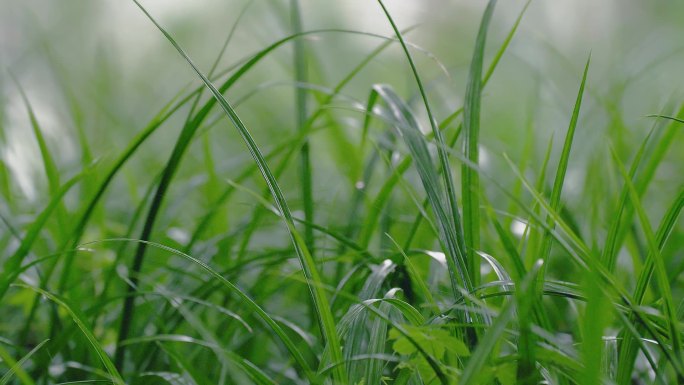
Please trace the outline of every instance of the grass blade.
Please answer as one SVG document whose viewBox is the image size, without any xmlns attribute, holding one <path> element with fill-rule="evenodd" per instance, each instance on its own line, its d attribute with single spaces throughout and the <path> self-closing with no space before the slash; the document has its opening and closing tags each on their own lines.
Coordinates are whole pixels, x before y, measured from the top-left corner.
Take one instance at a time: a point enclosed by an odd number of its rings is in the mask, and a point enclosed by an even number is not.
<svg viewBox="0 0 684 385">
<path fill-rule="evenodd" d="M 567 171 L 570 153 L 578 120 L 591 57 L 590 55 L 586 63 L 571 119 L 565 139 L 559 162 L 557 169 L 553 187 L 549 201 L 549 204 L 553 211 L 559 212 L 560 206 L 560 200 L 566 173 Z M 543 237 L 541 243 L 540 255 L 543 261 L 547 261 L 549 257 L 551 248 L 551 237 L 549 232 L 546 232 Z M 539 283 L 543 282 L 545 275 L 545 268 L 542 266 L 539 276 Z M 554 228 L 554 221 L 551 217 L 547 217 L 547 224 L 550 228 Z M 538 285 L 539 290 L 543 285 Z"/>
<path fill-rule="evenodd" d="M 20 373 L 23 372 L 21 367 L 26 361 L 44 345 L 49 341 L 47 339 L 37 345 L 32 349 L 18 361 L 12 365 L 8 371 L 0 378 L 0 385 L 4 385 L 8 384 L 13 375 L 17 373 L 21 381 L 25 383 L 31 384 L 34 382 L 24 373 Z M 8 357 L 2 357 L 5 363 L 9 363 Z"/>
<path fill-rule="evenodd" d="M 309 141 L 305 140 L 300 149 L 300 167 L 301 189 L 302 199 L 304 211 L 304 219 L 309 223 L 314 223 L 314 203 L 312 181 L 312 169 L 310 157 Z M 295 80 L 299 83 L 306 83 L 308 80 L 308 72 L 305 48 L 301 39 L 294 40 L 294 54 Z M 295 87 L 296 113 L 296 123 L 299 130 L 305 130 L 307 119 L 307 90 L 301 87 Z M 294 33 L 298 34 L 302 32 L 302 20 L 300 8 L 298 0 L 291 0 L 291 21 L 294 29 Z M 307 247 L 312 254 L 315 253 L 314 244 L 314 235 L 312 226 L 305 226 L 304 237 Z"/>
<path fill-rule="evenodd" d="M 496 0 L 490 0 L 484 12 L 477 37 L 470 67 L 467 84 L 463 116 L 464 150 L 465 157 L 475 164 L 479 164 L 479 143 L 482 73 L 485 46 L 488 27 L 496 4 Z M 463 165 L 461 173 L 461 181 L 463 205 L 463 230 L 468 259 L 468 272 L 473 286 L 478 286 L 480 281 L 480 261 L 475 254 L 480 247 L 480 182 L 478 174 L 473 168 Z"/>
<path fill-rule="evenodd" d="M 419 90 L 437 146 L 439 163 L 443 171 L 442 176 L 446 193 L 447 211 L 438 219 L 447 221 L 440 225 L 449 229 L 449 233 L 455 234 L 455 239 L 450 239 L 450 257 L 452 264 L 456 264 L 455 258 L 460 259 L 461 265 L 466 266 L 465 261 L 467 257 L 461 226 L 461 217 L 458 209 L 453 180 L 443 137 L 434 117 L 422 82 L 407 46 L 398 28 L 382 0 L 378 1 L 385 15 L 400 42 Z M 466 269 L 460 272 L 462 284 L 468 291 L 472 290 L 473 286 Z M 457 281 L 455 268 L 450 271 L 453 289 Z M 434 185 L 439 179 L 433 176 L 423 182 Z M 445 198 L 439 197 L 434 197 L 434 203 Z M 458 297 L 456 289 L 453 294 Z"/>
<path fill-rule="evenodd" d="M 648 248 L 655 266 L 655 271 L 660 292 L 663 302 L 663 308 L 669 336 L 668 340 L 672 346 L 672 351 L 674 355 L 674 361 L 670 358 L 672 365 L 678 369 L 678 382 L 683 382 L 684 378 L 681 374 L 681 369 L 684 368 L 684 357 L 679 322 L 665 265 L 661 255 L 659 246 L 648 218 L 640 200 L 639 195 L 624 166 L 615 153 L 613 151 L 613 156 L 618 167 L 628 188 L 630 199 L 639 219 L 647 241 Z"/>
</svg>

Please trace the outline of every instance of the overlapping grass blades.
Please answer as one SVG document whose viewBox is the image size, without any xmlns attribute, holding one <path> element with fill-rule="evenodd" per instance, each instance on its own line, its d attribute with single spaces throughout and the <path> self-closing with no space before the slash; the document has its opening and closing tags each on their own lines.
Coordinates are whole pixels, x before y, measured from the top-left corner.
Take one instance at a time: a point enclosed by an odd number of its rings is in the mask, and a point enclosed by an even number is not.
<svg viewBox="0 0 684 385">
<path fill-rule="evenodd" d="M 388 87 L 380 87 L 376 89 L 389 105 L 407 144 L 412 153 L 421 176 L 421 180 L 430 201 L 434 213 L 437 218 L 442 241 L 447 252 L 450 277 L 454 297 L 460 297 L 459 286 L 471 291 L 473 287 L 468 271 L 467 255 L 460 222 L 460 214 L 458 210 L 454 184 L 442 134 L 433 115 L 421 80 L 410 53 L 396 24 L 382 1 L 378 0 L 388 20 L 399 39 L 419 89 L 437 145 L 439 163 L 443 170 L 442 178 L 438 176 L 424 138 L 413 115 L 403 102 Z M 441 187 L 440 178 L 445 184 Z"/>
<path fill-rule="evenodd" d="M 485 45 L 488 27 L 496 4 L 496 0 L 490 0 L 484 12 L 477 37 L 469 71 L 463 112 L 464 154 L 469 161 L 475 164 L 479 164 L 479 138 L 480 124 L 481 92 L 483 84 L 482 73 Z M 461 174 L 461 182 L 463 206 L 463 229 L 466 252 L 468 256 L 468 273 L 473 286 L 478 286 L 480 281 L 480 261 L 475 254 L 480 248 L 480 181 L 476 171 L 463 164 Z"/>
<path fill-rule="evenodd" d="M 73 320 L 80 330 L 84 335 L 106 369 L 110 377 L 110 381 L 117 385 L 125 385 L 125 383 L 119 372 L 97 339 L 93 334 L 84 317 L 77 309 L 69 304 L 65 299 L 61 298 L 54 294 L 39 288 L 30 285 L 18 284 L 18 286 L 35 291 L 46 297 L 57 304 L 65 310 Z"/>
<path fill-rule="evenodd" d="M 660 246 L 644 209 L 642 205 L 637 191 L 622 163 L 617 156 L 613 153 L 617 166 L 625 181 L 632 204 L 636 212 L 646 238 L 650 258 L 649 259 L 654 266 L 660 295 L 663 301 L 662 305 L 666 324 L 667 336 L 671 346 L 671 356 L 668 352 L 667 347 L 661 347 L 665 352 L 670 362 L 677 371 L 678 382 L 684 381 L 684 357 L 681 338 L 681 328 L 677 311 L 674 305 L 670 283 L 660 251 Z M 681 203 L 675 203 L 673 213 L 681 210 Z"/>
<path fill-rule="evenodd" d="M 464 287 L 472 291 L 472 285 L 468 277 L 468 266 L 463 252 L 461 238 L 458 234 L 458 230 L 449 216 L 444 197 L 444 191 L 428 148 L 427 143 L 413 114 L 408 107 L 390 87 L 385 85 L 377 85 L 373 88 L 377 93 L 388 105 L 396 122 L 396 127 L 400 132 L 410 151 L 414 160 L 424 188 L 436 219 L 436 225 L 439 231 L 440 240 L 448 256 L 447 263 L 449 270 L 449 276 L 454 296 L 461 297 L 459 288 Z"/>
<path fill-rule="evenodd" d="M 151 233 L 165 195 L 177 168 L 194 134 L 216 103 L 216 99 L 212 98 L 196 113 L 193 119 L 188 119 L 185 125 L 162 174 L 162 178 L 155 194 L 146 218 L 145 223 L 140 239 L 144 240 L 148 239 Z M 362 32 L 338 29 L 327 29 L 303 32 L 283 38 L 260 51 L 245 62 L 216 90 L 221 94 L 227 90 L 250 69 L 268 54 L 283 44 L 296 38 L 311 34 L 327 32 L 356 34 L 384 38 L 380 35 Z M 133 302 L 130 296 L 125 301 L 125 309 L 121 325 L 120 335 L 125 338 L 132 322 Z M 146 246 L 140 245 L 137 249 L 131 269 L 131 277 L 135 283 L 137 274 L 141 269 L 144 258 Z M 352 71 L 338 86 L 340 88 L 352 78 L 356 72 Z M 318 117 L 317 113 L 308 119 L 309 126 Z M 119 363 L 123 361 L 123 353 L 119 353 L 115 362 Z M 120 158 L 124 163 L 128 158 L 129 154 Z M 119 169 L 111 170 L 115 173 Z M 132 151 L 138 148 L 136 146 Z"/>
<path fill-rule="evenodd" d="M 502 308 L 495 320 L 487 330 L 469 359 L 459 379 L 459 385 L 479 384 L 478 374 L 485 364 L 494 346 L 498 343 L 500 336 L 505 332 L 505 328 L 515 315 L 515 301 L 511 300 Z M 520 292 L 525 293 L 530 286 L 533 285 L 540 268 L 544 262 L 540 259 L 528 273 L 518 289 Z"/>
</svg>

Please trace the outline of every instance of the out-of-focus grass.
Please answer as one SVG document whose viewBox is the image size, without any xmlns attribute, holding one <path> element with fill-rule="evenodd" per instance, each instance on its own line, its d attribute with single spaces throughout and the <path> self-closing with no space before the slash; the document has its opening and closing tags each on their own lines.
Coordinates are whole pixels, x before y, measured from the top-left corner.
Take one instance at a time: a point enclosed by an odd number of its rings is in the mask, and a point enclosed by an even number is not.
<svg viewBox="0 0 684 385">
<path fill-rule="evenodd" d="M 681 316 L 684 231 L 680 214 L 684 206 L 683 108 L 684 6 L 668 2 L 513 2 L 465 3 L 377 1 L 167 2 L 6 1 L 0 4 L 0 304 L 0 383 L 320 384 L 523 384 L 676 383 L 684 381 Z"/>
</svg>

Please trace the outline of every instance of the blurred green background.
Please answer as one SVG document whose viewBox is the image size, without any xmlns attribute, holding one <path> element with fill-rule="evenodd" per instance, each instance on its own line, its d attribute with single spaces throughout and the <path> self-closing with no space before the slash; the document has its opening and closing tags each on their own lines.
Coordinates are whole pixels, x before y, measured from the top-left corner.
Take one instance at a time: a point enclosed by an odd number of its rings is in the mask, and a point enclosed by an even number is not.
<svg viewBox="0 0 684 385">
<path fill-rule="evenodd" d="M 533 0 L 488 86 L 483 90 L 480 165 L 488 176 L 529 205 L 534 200 L 522 190 L 504 156 L 523 166 L 523 174 L 536 181 L 549 142 L 553 143 L 549 170 L 555 170 L 586 59 L 591 54 L 591 66 L 563 195 L 563 205 L 570 222 L 593 252 L 601 250 L 623 182 L 612 158 L 611 147 L 628 166 L 651 129 L 666 125 L 648 114 L 675 115 L 684 100 L 684 2 L 623 0 Z M 64 181 L 92 163 L 94 172 L 66 196 L 66 207 L 73 213 L 91 193 L 96 181 L 130 141 L 175 96 L 202 85 L 190 67 L 133 2 L 122 0 L 0 0 L 0 156 L 5 166 L 0 212 L 16 228 L 26 228 L 50 197 L 39 149 L 15 79 L 26 91 Z M 192 251 L 199 259 L 230 265 L 219 251 L 235 251 L 240 247 L 238 235 L 249 225 L 258 202 L 248 192 L 238 191 L 228 206 L 211 207 L 221 191 L 253 162 L 236 130 L 217 108 L 188 151 L 170 189 L 152 239 L 178 249 L 187 243 L 202 214 L 215 209 L 221 212 Z M 406 58 L 396 43 L 372 60 L 326 109 L 330 113 L 310 136 L 316 222 L 341 233 L 347 224 L 352 197 L 372 147 L 360 148 L 365 104 L 373 84 L 388 83 L 411 105 L 426 132 L 429 125 Z M 167 29 L 204 73 L 209 71 L 239 15 L 244 12 L 217 70 L 224 70 L 293 32 L 288 1 L 148 0 L 142 4 Z M 387 4 L 401 29 L 416 27 L 406 34 L 438 121 L 463 105 L 467 76 L 485 1 L 387 0 Z M 338 30 L 361 31 L 392 38 L 394 34 L 378 3 L 366 0 L 301 0 L 303 30 L 338 29 L 309 35 L 304 40 L 309 69 L 309 106 L 312 111 L 321 97 L 382 42 L 381 38 Z M 225 94 L 266 154 L 297 134 L 293 48 L 289 42 L 270 54 Z M 139 229 L 135 212 L 166 163 L 190 107 L 185 106 L 155 133 L 114 179 L 81 241 L 85 242 L 125 236 L 129 228 Z M 674 136 L 642 201 L 655 228 L 684 183 L 684 136 L 681 128 Z M 94 244 L 88 258 L 77 258 L 70 297 L 90 298 L 102 290 L 102 277 L 117 256 L 129 257 L 117 245 Z M 393 222 L 389 232 L 401 242 L 417 212 L 412 192 L 422 200 L 423 191 L 413 168 L 406 176 L 411 188 L 396 188 L 389 215 Z M 146 262 L 146 285 L 197 282 L 199 277 L 178 277 L 188 262 L 154 249 Z M 304 284 L 280 293 L 276 282 L 267 282 L 260 301 L 272 312 L 311 329 L 298 307 Z M 500 1 L 493 16 L 485 53 L 485 70 L 526 2 Z M 663 252 L 676 304 L 681 305 L 684 228 L 680 217 Z M 616 275 L 631 292 L 645 249 L 643 236 L 634 229 L 621 251 Z M 263 216 L 250 243 L 242 251 L 260 253 L 289 245 L 281 222 L 274 216 Z M 292 160 L 278 179 L 292 210 L 300 217 L 303 206 L 297 162 Z M 548 272 L 552 278 L 578 283 L 583 272 L 558 247 Z M 525 216 L 501 190 L 483 177 L 483 193 L 504 218 Z M 573 333 L 578 316 L 572 304 L 555 304 L 554 323 L 559 333 Z M 31 299 L 16 290 L 7 302 L 14 309 L 3 330 L 16 331 L 10 321 L 22 322 Z M 109 350 L 115 339 L 118 304 L 96 331 Z M 49 231 L 41 236 L 32 258 L 54 252 L 58 241 L 53 220 Z M 337 243 L 319 234 L 317 259 L 336 258 Z M 496 256 L 503 254 L 493 230 L 486 226 L 482 249 Z M 416 248 L 436 250 L 436 237 L 425 227 L 416 239 Z M 243 287 L 259 286 L 257 267 L 235 278 Z M 388 254 L 381 230 L 374 233 L 373 249 L 381 259 Z M 272 275 L 291 278 L 299 269 L 292 259 Z M 369 135 L 373 144 L 382 144 L 384 126 L 375 122 Z M 7 251 L 16 246 L 5 226 L 0 227 L 0 243 Z M 380 178 L 368 187 L 362 218 L 380 186 Z M 261 192 L 264 184 L 257 174 L 240 183 Z M 40 273 L 30 268 L 22 278 L 37 281 Z M 511 233 L 520 237 L 519 223 L 511 221 Z M 324 267 L 330 282 L 340 277 Z M 451 157 L 457 174 L 460 168 L 456 157 Z M 401 144 L 396 154 L 408 153 Z M 547 193 L 553 177 L 547 175 Z"/>
</svg>

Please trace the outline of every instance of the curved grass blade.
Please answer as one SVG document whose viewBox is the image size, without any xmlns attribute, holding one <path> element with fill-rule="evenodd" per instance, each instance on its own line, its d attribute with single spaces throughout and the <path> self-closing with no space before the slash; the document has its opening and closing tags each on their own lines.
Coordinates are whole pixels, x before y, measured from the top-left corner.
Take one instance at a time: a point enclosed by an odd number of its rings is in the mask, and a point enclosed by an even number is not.
<svg viewBox="0 0 684 385">
<path fill-rule="evenodd" d="M 390 87 L 385 85 L 375 85 L 374 89 L 390 108 L 397 127 L 407 145 L 416 164 L 417 169 L 438 225 L 440 240 L 448 254 L 447 263 L 452 290 L 455 297 L 461 297 L 459 287 L 465 287 L 470 292 L 472 286 L 468 276 L 468 266 L 463 252 L 461 240 L 445 206 L 442 187 L 424 137 L 413 114 L 408 107 Z"/>
<path fill-rule="evenodd" d="M 647 117 L 651 117 L 660 118 L 671 120 L 676 122 L 683 123 L 684 125 L 684 119 L 682 119 L 675 117 L 664 115 L 659 115 L 655 114 L 657 115 L 647 115 Z"/>
<path fill-rule="evenodd" d="M 149 210 L 140 239 L 147 240 L 150 236 L 167 189 L 191 139 L 201 123 L 218 100 L 212 97 L 188 124 L 184 125 L 170 158 L 165 167 L 162 178 Z M 337 29 L 304 32 L 286 37 L 272 44 L 259 52 L 244 64 L 227 80 L 217 89 L 211 84 L 211 88 L 220 95 L 233 85 L 239 78 L 269 53 L 284 43 L 299 37 L 309 34 L 329 32 L 347 33 L 386 38 L 380 35 L 361 32 Z M 133 297 L 129 296 L 125 299 L 122 320 L 119 333 L 119 340 L 127 338 L 132 320 L 134 311 Z M 146 245 L 138 245 L 131 268 L 131 279 L 134 284 L 137 279 L 137 274 L 141 269 L 145 253 Z M 114 359 L 118 366 L 123 365 L 125 349 L 118 349 Z M 348 81 L 353 77 L 353 73 L 342 82 Z M 162 30 L 169 39 L 169 34 Z M 128 291 L 134 290 L 130 285 Z M 208 78 L 206 84 L 210 84 Z M 203 79 L 207 78 L 200 74 Z"/>
<path fill-rule="evenodd" d="M 521 11 L 489 66 L 487 73 L 482 82 L 482 89 L 486 86 L 516 32 L 520 22 L 526 11 L 531 0 L 526 3 Z M 385 183 L 380 191 L 389 191 L 399 181 L 398 176 L 402 175 L 409 167 L 412 161 L 411 157 L 407 155 L 399 164 L 396 168 L 396 172 Z M 423 217 L 422 213 L 418 213 L 404 244 L 404 249 L 410 249 L 414 237 L 422 221 Z M 444 119 L 439 124 L 439 129 L 443 131 L 463 112 L 463 108 L 458 108 L 457 110 Z M 449 148 L 453 148 L 460 135 L 463 126 L 461 123 L 457 128 L 448 144 Z M 375 105 L 377 97 L 377 93 L 372 90 L 368 100 L 366 111 L 372 111 L 369 107 Z M 384 199 L 380 201 L 380 194 L 371 207 L 371 210 L 379 211 L 381 207 L 381 203 Z M 365 137 L 365 132 L 369 123 L 368 121 L 373 115 L 367 114 L 364 123 L 364 134 L 361 138 Z M 426 198 L 423 203 L 423 207 L 427 207 L 430 203 Z M 433 133 L 431 132 L 426 135 L 429 139 L 433 137 Z M 366 226 L 372 229 L 375 226 Z M 438 172 L 443 172 L 440 168 Z"/>
</svg>

